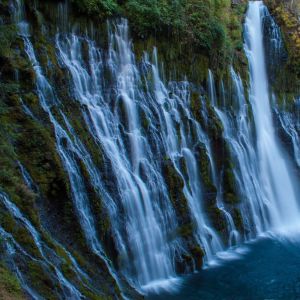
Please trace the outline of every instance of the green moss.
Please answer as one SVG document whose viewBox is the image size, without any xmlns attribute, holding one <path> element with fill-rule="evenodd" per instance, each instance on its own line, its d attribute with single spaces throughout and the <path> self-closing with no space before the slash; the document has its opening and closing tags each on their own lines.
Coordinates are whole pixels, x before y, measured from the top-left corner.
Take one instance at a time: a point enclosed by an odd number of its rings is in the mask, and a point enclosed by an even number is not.
<svg viewBox="0 0 300 300">
<path fill-rule="evenodd" d="M 205 192 L 207 194 L 213 194 L 214 197 L 216 194 L 216 188 L 213 183 L 212 180 L 212 175 L 210 162 L 206 149 L 205 145 L 199 142 L 195 148 L 195 153 L 197 160 L 199 171 L 201 175 L 202 182 L 204 186 Z"/>
<path fill-rule="evenodd" d="M 53 300 L 57 299 L 57 297 L 56 292 L 60 290 L 58 283 L 56 284 L 53 283 L 50 277 L 51 274 L 55 272 L 52 268 L 52 270 L 47 270 L 43 268 L 40 264 L 34 261 L 29 261 L 27 264 L 26 276 L 27 276 L 32 286 L 32 288 L 36 290 L 39 294 L 43 295 L 46 299 Z"/>
<path fill-rule="evenodd" d="M 238 208 L 234 208 L 232 211 L 232 217 L 234 221 L 234 223 L 238 231 L 242 233 L 244 232 L 244 226 L 242 216 L 240 210 Z"/>
<path fill-rule="evenodd" d="M 142 113 L 141 120 L 141 124 L 144 130 L 147 131 L 150 125 L 150 122 L 147 117 L 145 113 L 143 111 Z"/>
<path fill-rule="evenodd" d="M 12 234 L 18 243 L 24 247 L 27 251 L 27 252 L 31 253 L 34 257 L 41 258 L 41 256 L 33 238 L 29 232 L 23 227 L 17 226 L 12 233 Z"/>
<path fill-rule="evenodd" d="M 104 295 L 101 294 L 101 295 L 95 293 L 85 287 L 86 286 L 81 285 L 80 291 L 81 291 L 84 296 L 88 299 L 93 300 L 113 300 L 113 298 L 112 296 Z"/>
<path fill-rule="evenodd" d="M 2 209 L 0 210 L 1 216 L 1 223 L 0 223 L 3 228 L 8 232 L 13 232 L 15 229 L 16 223 L 15 221 L 8 212 L 4 211 L 4 209 Z"/>
<path fill-rule="evenodd" d="M 8 212 L 3 209 L 0 208 L 0 217 L 1 215 L 0 225 L 15 238 L 16 241 L 29 253 L 33 256 L 37 258 L 41 258 L 41 256 L 37 247 L 31 235 L 24 225 L 21 223 L 16 222 L 16 221 Z"/>
<path fill-rule="evenodd" d="M 26 299 L 26 298 L 22 290 L 20 283 L 13 273 L 10 272 L 4 264 L 0 263 L 0 299 L 13 300 L 17 300 Z"/>
<path fill-rule="evenodd" d="M 211 206 L 209 207 L 208 207 L 207 211 L 210 221 L 211 219 L 212 224 L 214 227 L 221 235 L 223 237 L 227 236 L 228 232 L 227 231 L 227 222 L 225 217 L 223 213 L 220 209 L 215 206 Z"/>
<path fill-rule="evenodd" d="M 236 204 L 240 202 L 240 200 L 236 194 L 228 192 L 228 194 L 227 192 L 224 196 L 224 201 L 228 204 Z"/>
<path fill-rule="evenodd" d="M 182 226 L 178 228 L 178 235 L 182 237 L 187 237 L 192 236 L 195 229 L 195 225 L 192 223 L 188 223 L 190 224 L 185 224 Z"/>
<path fill-rule="evenodd" d="M 194 92 L 192 92 L 190 96 L 190 107 L 193 114 L 196 120 L 203 126 L 205 125 L 205 122 L 201 113 L 202 109 L 201 100 L 200 101 L 200 96 L 198 93 Z"/>
<path fill-rule="evenodd" d="M 176 170 L 173 166 L 172 162 L 170 159 L 166 159 L 163 163 L 163 173 L 165 181 L 167 185 L 170 197 L 171 200 L 178 216 L 182 223 L 182 225 L 186 223 L 186 220 L 190 220 L 189 219 L 189 210 L 187 202 L 183 193 L 183 191 L 184 183 L 182 179 L 176 171 Z M 189 224 L 191 223 L 188 221 L 188 225 Z"/>
<path fill-rule="evenodd" d="M 80 11 L 86 13 L 90 15 L 98 16 L 102 18 L 105 17 L 110 16 L 116 13 L 118 9 L 118 5 L 116 1 L 114 0 L 72 0 L 73 3 L 78 7 Z"/>
<path fill-rule="evenodd" d="M 79 163 L 79 165 L 82 173 L 85 180 L 85 182 L 87 190 L 89 197 L 91 209 L 93 212 L 96 227 L 100 232 L 100 236 L 104 237 L 104 235 L 109 235 L 110 233 L 111 226 L 109 217 L 104 208 L 102 204 L 102 199 L 99 198 L 99 195 L 92 185 L 90 183 L 90 176 L 85 166 L 81 160 Z"/>
<path fill-rule="evenodd" d="M 200 270 L 203 264 L 203 258 L 205 254 L 203 250 L 200 246 L 196 245 L 195 245 L 190 248 L 190 251 L 194 259 L 196 266 L 197 269 Z"/>
<path fill-rule="evenodd" d="M 17 36 L 17 32 L 16 27 L 14 24 L 6 24 L 4 25 L 0 25 L 0 35 L 1 45 L 0 56 L 3 60 L 3 58 L 8 58 L 12 56 L 11 46 L 15 40 Z"/>
<path fill-rule="evenodd" d="M 219 140 L 223 138 L 223 126 L 220 120 L 216 114 L 212 106 L 210 104 L 208 107 L 208 118 L 209 122 L 208 127 L 207 129 L 210 137 L 211 138 L 214 140 Z"/>
<path fill-rule="evenodd" d="M 234 166 L 232 164 L 227 158 L 225 161 L 224 167 L 223 178 L 224 201 L 224 202 L 230 205 L 235 205 L 237 204 L 241 201 L 237 192 L 235 174 L 234 176 L 233 170 Z"/>
<path fill-rule="evenodd" d="M 288 54 L 288 60 L 282 65 L 278 68 L 276 76 L 276 80 L 273 85 L 274 90 L 279 94 L 288 93 L 299 94 L 300 90 L 300 30 L 299 13 L 298 9 L 296 5 L 293 7 L 289 1 L 269 0 L 265 0 L 266 4 L 280 26 L 283 34 L 283 37 Z"/>
<path fill-rule="evenodd" d="M 238 62 L 243 53 L 242 23 L 247 1 L 243 0 L 237 5 L 232 5 L 230 0 L 191 0 L 181 1 L 165 0 L 161 1 L 139 0 L 127 0 L 123 1 L 107 0 L 86 0 L 82 1 L 72 0 L 76 8 L 83 14 L 93 16 L 95 20 L 104 22 L 105 18 L 120 16 L 128 18 L 131 29 L 136 39 L 134 48 L 138 48 L 136 40 L 149 44 L 156 45 L 160 51 L 165 48 L 168 53 L 164 59 L 169 62 L 170 67 L 166 69 L 173 73 L 189 75 L 199 82 L 206 77 L 205 73 L 209 67 L 222 77 L 228 66 L 234 61 Z M 154 47 L 143 47 L 142 51 L 151 49 Z"/>
</svg>

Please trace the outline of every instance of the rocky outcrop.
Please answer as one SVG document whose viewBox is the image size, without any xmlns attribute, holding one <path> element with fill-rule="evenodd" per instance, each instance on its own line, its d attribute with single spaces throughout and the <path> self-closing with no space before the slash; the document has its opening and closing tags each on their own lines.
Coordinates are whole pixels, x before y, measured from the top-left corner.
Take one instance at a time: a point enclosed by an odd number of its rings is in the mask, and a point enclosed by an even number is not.
<svg viewBox="0 0 300 300">
<path fill-rule="evenodd" d="M 299 9 L 299 5 L 297 1 L 268 0 L 265 1 L 272 15 L 280 27 L 287 52 L 287 58 L 285 63 L 281 65 L 281 71 L 277 73 L 277 79 L 275 84 L 274 82 L 274 88 L 278 94 L 285 94 L 291 101 L 295 95 L 299 95 L 300 91 L 300 32 Z"/>
</svg>

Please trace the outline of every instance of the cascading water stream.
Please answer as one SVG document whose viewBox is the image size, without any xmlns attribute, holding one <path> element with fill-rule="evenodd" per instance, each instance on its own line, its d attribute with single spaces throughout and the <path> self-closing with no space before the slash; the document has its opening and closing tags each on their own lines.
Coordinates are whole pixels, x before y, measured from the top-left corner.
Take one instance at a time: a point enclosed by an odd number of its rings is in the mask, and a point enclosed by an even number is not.
<svg viewBox="0 0 300 300">
<path fill-rule="evenodd" d="M 39 195 L 40 197 L 40 193 L 39 189 L 32 179 L 30 175 L 23 165 L 18 161 L 18 165 L 20 169 L 23 179 L 28 188 Z M 63 245 L 59 244 L 58 242 L 54 240 L 55 244 L 64 251 L 71 262 L 77 275 L 81 276 L 86 279 L 88 279 L 88 275 L 84 272 L 70 252 L 69 252 L 65 249 Z"/>
<path fill-rule="evenodd" d="M 212 178 L 215 185 L 217 189 L 217 206 L 223 213 L 226 219 L 227 225 L 227 229 L 229 234 L 228 241 L 228 245 L 231 247 L 237 244 L 239 244 L 240 240 L 240 235 L 236 227 L 232 217 L 230 213 L 226 208 L 224 204 L 223 193 L 223 185 L 217 175 L 217 171 L 214 160 L 210 144 L 210 142 L 207 138 L 205 143 L 210 162 L 212 173 Z M 218 113 L 217 104 L 217 98 L 216 94 L 215 83 L 213 73 L 209 69 L 208 78 L 208 93 L 210 101 L 215 111 Z M 225 107 L 225 94 L 223 82 L 221 83 L 222 93 L 222 107 Z M 223 125 L 224 127 L 224 122 Z"/>
<path fill-rule="evenodd" d="M 222 170 L 218 170 L 212 141 L 195 117 L 191 104 L 191 85 L 188 81 L 164 83 L 160 75 L 156 48 L 152 60 L 145 53 L 141 69 L 136 61 L 128 35 L 128 24 L 124 19 L 109 27 L 109 46 L 107 51 L 97 48 L 97 42 L 75 33 L 66 33 L 69 20 L 61 13 L 68 10 L 67 4 L 59 8 L 60 28 L 55 40 L 59 64 L 70 74 L 72 98 L 78 102 L 88 131 L 105 160 L 105 168 L 109 168 L 109 187 L 105 181 L 105 177 L 94 163 L 92 158 L 64 109 L 63 103 L 58 99 L 55 88 L 47 78 L 37 58 L 28 25 L 24 20 L 22 1 L 18 0 L 15 6 L 15 19 L 24 42 L 27 55 L 36 74 L 36 88 L 42 108 L 48 115 L 54 130 L 57 150 L 69 179 L 74 206 L 88 246 L 105 263 L 108 270 L 118 284 L 120 273 L 135 288 L 142 293 L 172 285 L 176 276 L 177 264 L 185 255 L 194 258 L 189 251 L 198 245 L 203 249 L 205 266 L 212 264 L 224 249 L 238 244 L 243 240 L 238 231 L 231 204 L 226 203 L 223 193 Z M 250 99 L 256 131 L 251 125 L 250 114 L 241 78 L 231 68 L 232 108 L 227 105 L 227 96 L 223 81 L 221 85 L 221 99 L 218 99 L 213 73 L 209 70 L 208 81 L 208 92 L 212 107 L 223 125 L 223 137 L 228 147 L 233 165 L 233 175 L 241 201 L 233 208 L 241 212 L 245 241 L 267 231 L 286 231 L 298 226 L 299 212 L 290 169 L 279 143 L 276 139 L 269 100 L 267 75 L 263 44 L 262 18 L 265 14 L 265 8 L 261 1 L 252 1 L 249 5 L 245 28 L 245 49 L 249 59 L 251 78 Z M 94 189 L 109 216 L 111 233 L 118 253 L 118 275 L 102 245 L 94 214 L 89 204 L 91 200 L 87 191 L 86 180 Z M 226 224 L 216 231 L 211 220 L 208 216 L 204 191 L 196 147 L 200 144 L 207 156 L 213 184 L 217 189 L 215 207 L 224 217 Z M 162 165 L 168 161 L 183 185 L 181 205 L 187 204 L 191 233 L 188 238 L 180 236 L 176 208 L 170 195 Z M 44 252 L 39 233 L 11 202 L 3 201 L 8 211 L 26 227 L 31 234 L 44 262 L 55 269 L 57 279 L 71 299 L 79 299 L 82 295 L 63 275 Z M 280 117 L 281 125 L 294 142 L 295 158 L 299 136 L 288 118 Z M 19 164 L 25 182 L 30 189 L 35 190 L 34 184 L 26 170 Z M 69 253 L 65 251 L 80 276 L 87 277 Z M 205 124 L 209 120 L 208 106 L 203 105 L 201 113 Z M 13 247 L 17 247 L 0 227 L 0 232 Z M 22 102 L 25 113 L 36 120 L 27 106 Z M 87 172 L 86 178 L 77 162 L 81 161 Z M 228 236 L 219 235 L 218 230 L 226 232 L 227 228 Z"/>
<path fill-rule="evenodd" d="M 184 182 L 184 187 L 183 191 L 188 202 L 191 214 L 196 225 L 196 238 L 198 242 L 204 249 L 206 255 L 205 260 L 208 264 L 212 263 L 214 259 L 214 255 L 218 252 L 223 250 L 222 244 L 218 236 L 206 217 L 201 204 L 203 201 L 203 194 L 201 188 L 200 174 L 197 166 L 197 162 L 192 148 L 193 146 L 191 134 L 192 130 L 197 133 L 197 141 L 208 141 L 198 123 L 194 120 L 188 107 L 189 96 L 188 87 L 188 82 L 183 82 L 182 87 L 176 85 L 172 93 L 173 97 L 169 97 L 169 91 L 164 85 L 159 76 L 156 48 L 154 54 L 154 64 L 152 64 L 152 68 L 154 84 L 155 99 L 161 107 L 160 127 L 162 128 L 163 138 L 166 150 L 174 165 L 177 171 L 181 176 Z M 179 158 L 184 157 L 188 179 L 184 176 L 184 171 L 180 165 Z M 189 122 L 186 120 L 190 120 L 192 129 L 183 124 Z M 178 123 L 180 127 L 180 135 L 177 134 L 176 126 Z"/>
<path fill-rule="evenodd" d="M 32 224 L 23 216 L 21 212 L 8 198 L 6 194 L 0 192 L 0 200 L 1 202 L 11 214 L 15 219 L 19 220 L 28 231 L 31 235 L 34 242 L 39 251 L 40 254 L 43 260 L 41 263 L 47 265 L 47 267 L 54 268 L 56 276 L 61 285 L 64 295 L 66 299 L 74 299 L 79 300 L 83 298 L 81 294 L 70 281 L 66 279 L 66 278 L 56 265 L 52 264 L 46 255 L 44 250 L 44 246 L 41 239 L 39 234 Z"/>
<path fill-rule="evenodd" d="M 300 146 L 299 127 L 298 120 L 294 117 L 292 113 L 283 111 L 283 112 L 277 109 L 276 112 L 279 119 L 282 127 L 286 133 L 290 138 L 292 142 L 293 147 L 294 159 L 298 167 L 300 167 Z"/>
<path fill-rule="evenodd" d="M 259 169 L 257 163 L 257 157 L 254 148 L 254 138 L 248 114 L 248 107 L 245 98 L 241 79 L 231 68 L 231 75 L 233 87 L 233 99 L 232 110 L 228 109 L 224 110 L 215 107 L 215 110 L 222 123 L 224 130 L 224 137 L 228 144 L 233 161 L 235 166 L 234 171 L 235 178 L 238 183 L 239 196 L 245 200 L 242 204 L 241 209 L 244 225 L 249 233 L 245 238 L 253 238 L 258 234 L 266 230 L 268 226 L 264 223 L 267 221 L 265 206 L 266 197 L 265 197 L 259 181 Z"/>
<path fill-rule="evenodd" d="M 270 225 L 269 229 L 283 231 L 289 231 L 289 228 L 294 228 L 299 226 L 299 209 L 295 192 L 293 185 L 292 173 L 286 162 L 286 158 L 275 135 L 269 96 L 267 73 L 263 41 L 263 26 L 262 21 L 266 8 L 262 1 L 250 1 L 246 18 L 245 29 L 245 50 L 249 61 L 251 82 L 250 91 L 250 98 L 256 130 L 257 140 L 257 149 L 259 173 L 259 180 L 266 198 L 266 203 Z"/>
<path fill-rule="evenodd" d="M 175 276 L 171 250 L 166 240 L 165 233 L 175 227 L 172 209 L 168 204 L 168 198 L 164 200 L 164 214 L 158 205 L 160 201 L 158 197 L 165 197 L 166 191 L 160 172 L 156 168 L 153 155 L 146 138 L 142 135 L 140 121 L 138 113 L 139 105 L 143 100 L 143 96 L 138 88 L 139 84 L 139 75 L 136 68 L 133 55 L 128 37 L 128 28 L 126 20 L 116 25 L 116 34 L 110 33 L 110 47 L 108 64 L 112 75 L 117 84 L 116 88 L 117 94 L 117 106 L 124 108 L 126 123 L 122 123 L 124 115 L 119 115 L 118 111 L 111 111 L 111 107 L 105 101 L 102 83 L 103 69 L 102 54 L 90 40 L 78 37 L 74 34 L 69 36 L 58 36 L 56 45 L 59 50 L 61 61 L 68 69 L 72 77 L 74 90 L 76 98 L 82 105 L 86 105 L 88 114 L 83 110 L 83 115 L 91 134 L 99 144 L 111 162 L 112 170 L 117 182 L 117 191 L 121 200 L 121 204 L 126 213 L 125 219 L 128 242 L 124 239 L 118 243 L 124 260 L 124 272 L 135 287 L 145 289 L 166 284 L 167 280 Z M 83 42 L 88 45 L 89 53 L 89 61 L 91 74 L 87 71 L 85 63 L 82 58 L 81 51 Z M 129 144 L 129 150 L 124 142 L 121 128 L 125 129 Z M 115 223 L 114 228 L 120 237 L 120 223 Z M 134 269 L 130 266 L 133 257 Z M 154 184 L 160 182 L 160 187 Z M 142 178 L 143 173 L 146 177 Z"/>
<path fill-rule="evenodd" d="M 83 177 L 80 171 L 74 154 L 86 164 L 88 171 L 91 171 L 91 158 L 75 135 L 72 140 L 69 135 L 74 133 L 68 122 L 66 117 L 62 111 L 58 109 L 59 112 L 69 130 L 69 133 L 61 126 L 51 110 L 53 106 L 59 106 L 60 102 L 56 95 L 51 85 L 43 74 L 42 69 L 35 55 L 34 49 L 30 39 L 29 27 L 24 18 L 22 0 L 17 0 L 15 10 L 15 18 L 18 25 L 20 34 L 23 38 L 26 52 L 35 72 L 36 78 L 36 86 L 41 106 L 48 115 L 50 120 L 54 127 L 58 153 L 67 172 L 70 180 L 73 199 L 83 231 L 86 237 L 87 242 L 93 252 L 103 260 L 109 272 L 115 280 L 120 286 L 118 277 L 115 274 L 110 261 L 107 257 L 98 238 L 93 216 L 90 210 L 88 197 Z M 57 268 L 58 281 L 65 285 L 68 283 L 60 271 Z M 81 297 L 79 292 L 75 289 L 68 288 L 73 294 L 74 299 Z"/>
<path fill-rule="evenodd" d="M 34 300 L 42 300 L 42 299 L 27 283 L 22 273 L 19 269 L 15 261 L 15 259 L 19 253 L 23 256 L 25 257 L 26 261 L 30 260 L 33 258 L 16 242 L 11 234 L 7 232 L 0 226 L 0 234 L 2 245 L 4 249 L 5 254 L 6 258 L 9 262 L 17 276 L 20 282 L 22 287 L 27 294 L 29 296 Z M 20 260 L 19 256 L 17 260 Z"/>
</svg>

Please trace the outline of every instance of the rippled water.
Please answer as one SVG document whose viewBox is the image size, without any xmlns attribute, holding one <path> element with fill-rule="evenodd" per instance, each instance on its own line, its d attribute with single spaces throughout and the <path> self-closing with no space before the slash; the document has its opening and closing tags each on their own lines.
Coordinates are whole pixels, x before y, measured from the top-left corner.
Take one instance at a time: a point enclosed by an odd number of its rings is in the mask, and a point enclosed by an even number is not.
<svg viewBox="0 0 300 300">
<path fill-rule="evenodd" d="M 152 295 L 147 299 L 156 300 L 183 300 L 238 299 L 252 300 L 265 299 L 300 299 L 300 236 L 297 241 L 281 240 L 269 238 L 263 238 L 254 243 L 247 244 L 248 252 L 240 256 L 240 259 L 225 262 L 218 266 L 204 270 L 194 275 L 183 278 L 181 284 L 177 286 L 177 293 L 169 294 Z"/>
</svg>

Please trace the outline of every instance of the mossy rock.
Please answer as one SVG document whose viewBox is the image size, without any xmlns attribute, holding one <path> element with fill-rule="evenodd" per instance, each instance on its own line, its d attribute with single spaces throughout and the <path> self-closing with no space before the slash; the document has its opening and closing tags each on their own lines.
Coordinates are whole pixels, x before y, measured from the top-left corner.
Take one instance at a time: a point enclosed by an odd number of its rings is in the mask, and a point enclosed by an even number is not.
<svg viewBox="0 0 300 300">
<path fill-rule="evenodd" d="M 196 269 L 199 270 L 202 268 L 203 264 L 203 258 L 205 254 L 203 250 L 199 245 L 196 245 L 192 247 L 191 246 L 190 251 L 194 259 L 194 261 L 196 265 Z"/>
<path fill-rule="evenodd" d="M 26 270 L 26 276 L 30 282 L 32 286 L 38 293 L 42 295 L 47 299 L 52 300 L 57 299 L 58 294 L 62 293 L 61 292 L 60 287 L 58 283 L 54 283 L 51 277 L 51 274 L 55 274 L 55 273 L 54 269 L 50 270 L 43 267 L 38 263 L 34 261 L 30 261 L 27 263 Z"/>
<path fill-rule="evenodd" d="M 168 188 L 170 199 L 174 207 L 179 220 L 180 226 L 186 224 L 190 224 L 190 214 L 188 204 L 186 199 L 183 193 L 184 183 L 182 179 L 175 169 L 171 160 L 167 158 L 163 161 L 162 170 L 164 178 Z"/>
<path fill-rule="evenodd" d="M 245 230 L 242 216 L 240 210 L 238 208 L 234 208 L 231 213 L 234 223 L 238 231 L 243 234 Z"/>
<path fill-rule="evenodd" d="M 228 204 L 235 205 L 233 204 L 237 204 L 241 201 L 240 200 L 236 194 L 228 192 L 229 193 L 225 193 L 224 196 L 224 202 Z"/>
<path fill-rule="evenodd" d="M 27 299 L 22 289 L 19 281 L 12 272 L 9 271 L 9 270 L 4 264 L 0 263 L 0 299 L 9 300 L 23 300 Z"/>
<path fill-rule="evenodd" d="M 284 41 L 288 56 L 286 61 L 276 73 L 276 80 L 273 81 L 273 87 L 276 93 L 292 93 L 296 95 L 300 95 L 300 31 L 299 12 L 288 3 L 290 1 L 270 0 L 265 1 L 271 13 L 275 18 L 277 22 L 280 26 L 282 33 L 282 37 Z"/>
<path fill-rule="evenodd" d="M 217 207 L 216 206 L 212 206 L 207 209 L 209 218 L 214 228 L 221 234 L 222 238 L 224 238 L 228 235 L 227 228 L 227 223 L 226 218 L 222 211 Z"/>
<path fill-rule="evenodd" d="M 199 142 L 194 148 L 195 155 L 196 157 L 199 170 L 204 187 L 204 191 L 206 195 L 207 200 L 209 203 L 215 199 L 217 191 L 217 190 L 213 182 L 212 176 L 212 172 L 209 158 L 206 149 L 205 145 Z"/>
<path fill-rule="evenodd" d="M 192 223 L 188 223 L 190 224 L 184 224 L 183 226 L 179 227 L 177 231 L 179 236 L 184 237 L 189 237 L 193 235 L 195 229 L 195 225 Z"/>
</svg>

